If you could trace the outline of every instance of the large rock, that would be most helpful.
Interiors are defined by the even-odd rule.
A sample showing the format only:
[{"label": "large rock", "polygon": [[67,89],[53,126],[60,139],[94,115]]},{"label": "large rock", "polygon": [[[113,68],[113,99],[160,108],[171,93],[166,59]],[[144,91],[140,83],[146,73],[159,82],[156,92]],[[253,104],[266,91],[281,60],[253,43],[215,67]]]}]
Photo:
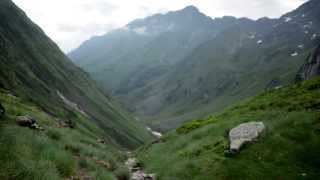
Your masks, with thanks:
[{"label": "large rock", "polygon": [[2,118],[2,117],[5,113],[5,109],[0,102],[0,118]]},{"label": "large rock", "polygon": [[18,116],[16,119],[16,123],[20,126],[24,127],[28,127],[32,129],[42,130],[44,129],[40,127],[37,123],[35,119],[30,116]]},{"label": "large rock", "polygon": [[249,122],[247,123],[241,124],[238,126],[230,130],[232,131],[229,132],[230,148],[230,152],[235,153],[239,152],[241,147],[246,143],[254,141],[257,137],[258,138],[261,133],[265,130],[265,126],[263,122]]}]

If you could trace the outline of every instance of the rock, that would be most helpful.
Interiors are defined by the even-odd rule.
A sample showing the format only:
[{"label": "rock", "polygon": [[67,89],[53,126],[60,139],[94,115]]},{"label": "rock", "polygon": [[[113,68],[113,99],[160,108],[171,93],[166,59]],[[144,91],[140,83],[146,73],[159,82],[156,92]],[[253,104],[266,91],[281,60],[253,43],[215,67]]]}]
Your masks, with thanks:
[{"label": "rock", "polygon": [[135,167],[136,169],[138,167],[138,163],[136,159],[134,158],[129,158],[125,163],[125,164],[128,168],[129,170],[133,171]]},{"label": "rock", "polygon": [[0,102],[0,119],[5,113],[5,109]]},{"label": "rock", "polygon": [[105,144],[105,141],[102,139],[97,139],[98,142],[102,144]]},{"label": "rock", "polygon": [[132,174],[131,180],[155,180],[155,174],[146,174],[142,171],[144,170],[140,170],[135,172]]},{"label": "rock", "polygon": [[261,133],[265,130],[265,126],[263,122],[251,122],[247,123],[244,123],[234,128],[229,132],[230,148],[230,152],[233,153],[237,153],[239,152],[241,147],[246,143],[254,141],[257,137],[258,138]]},{"label": "rock", "polygon": [[130,179],[133,180],[155,180],[155,174],[146,174],[143,169],[141,165],[141,164],[138,163],[136,158],[129,158],[125,163],[126,167],[130,170],[132,174]]},{"label": "rock", "polygon": [[307,59],[306,62],[301,68],[298,73],[296,77],[296,82],[300,82],[306,80],[307,80],[315,76],[320,74],[320,44],[317,49],[312,53],[314,54],[310,54]]},{"label": "rock", "polygon": [[37,123],[35,119],[30,116],[18,116],[16,119],[16,123],[20,126],[25,127],[29,127],[31,129],[43,130],[44,129],[40,127]]}]

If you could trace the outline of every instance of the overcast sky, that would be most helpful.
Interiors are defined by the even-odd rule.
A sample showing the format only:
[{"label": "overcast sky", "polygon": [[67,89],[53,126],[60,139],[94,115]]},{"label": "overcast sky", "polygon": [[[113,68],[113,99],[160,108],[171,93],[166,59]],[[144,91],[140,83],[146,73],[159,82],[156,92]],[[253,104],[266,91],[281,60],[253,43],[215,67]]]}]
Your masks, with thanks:
[{"label": "overcast sky", "polygon": [[101,35],[113,29],[121,27],[125,25],[129,22],[137,18],[141,18],[156,13],[164,13],[173,10],[181,9],[188,5],[193,5],[198,7],[205,14],[212,17],[220,17],[224,15],[230,15],[238,17],[247,17],[255,19],[266,16],[271,17],[278,17],[283,14],[296,8],[307,0],[13,0],[19,7],[23,9],[34,22],[41,26],[44,31],[60,46],[63,51],[67,52],[79,46],[82,42],[95,35]]}]

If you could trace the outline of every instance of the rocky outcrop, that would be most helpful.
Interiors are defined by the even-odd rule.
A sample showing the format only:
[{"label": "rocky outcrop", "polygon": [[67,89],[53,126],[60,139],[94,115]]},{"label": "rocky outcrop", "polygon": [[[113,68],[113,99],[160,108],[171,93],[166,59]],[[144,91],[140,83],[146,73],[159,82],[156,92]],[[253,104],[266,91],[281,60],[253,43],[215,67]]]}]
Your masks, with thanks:
[{"label": "rocky outcrop", "polygon": [[243,145],[246,143],[252,142],[253,141],[257,139],[261,133],[265,130],[265,126],[263,122],[247,122],[249,123],[244,123],[230,130],[232,131],[229,132],[230,148],[230,152],[233,153],[238,153]]},{"label": "rocky outcrop", "polygon": [[43,128],[38,125],[35,119],[30,116],[26,115],[28,116],[19,116],[16,118],[16,122],[19,126],[24,127],[29,127],[30,129],[43,130]]},{"label": "rocky outcrop", "polygon": [[308,56],[307,61],[301,68],[296,78],[296,82],[300,82],[306,80],[307,80],[315,76],[320,74],[320,44],[313,53]]},{"label": "rocky outcrop", "polygon": [[5,109],[0,102],[0,118],[2,118],[2,117],[5,113]]}]

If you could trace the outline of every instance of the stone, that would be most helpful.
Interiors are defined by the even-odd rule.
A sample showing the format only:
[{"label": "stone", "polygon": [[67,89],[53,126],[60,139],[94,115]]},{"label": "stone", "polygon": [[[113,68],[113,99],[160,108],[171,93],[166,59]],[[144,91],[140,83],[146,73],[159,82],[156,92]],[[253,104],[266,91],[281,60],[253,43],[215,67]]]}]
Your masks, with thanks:
[{"label": "stone", "polygon": [[154,174],[146,174],[143,169],[141,164],[138,162],[136,158],[129,158],[125,163],[126,167],[130,170],[131,174],[131,176],[130,180],[155,180],[156,175]]},{"label": "stone", "polygon": [[229,134],[230,146],[230,152],[233,153],[238,153],[243,145],[247,143],[251,142],[257,139],[261,133],[265,130],[265,126],[263,122],[247,122],[249,123],[245,123],[241,124],[234,128],[230,130]]},{"label": "stone", "polygon": [[19,126],[24,127],[29,127],[30,129],[43,130],[43,128],[38,125],[35,119],[30,116],[19,116],[16,118],[16,122]]}]

